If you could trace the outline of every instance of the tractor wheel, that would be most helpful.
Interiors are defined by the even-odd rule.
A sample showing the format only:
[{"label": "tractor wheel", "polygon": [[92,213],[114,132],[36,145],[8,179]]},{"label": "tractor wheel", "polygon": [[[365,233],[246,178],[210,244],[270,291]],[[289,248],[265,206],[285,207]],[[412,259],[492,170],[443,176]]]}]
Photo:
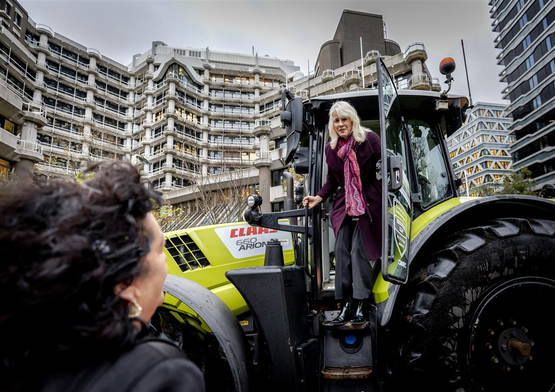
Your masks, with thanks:
[{"label": "tractor wheel", "polygon": [[171,313],[168,309],[159,307],[152,319],[152,325],[159,338],[167,339],[171,341],[179,347],[189,359],[195,363],[203,373],[207,392],[236,392],[234,385],[234,381],[229,368],[229,365],[215,337],[210,334],[200,331],[187,322],[179,322]]},{"label": "tractor wheel", "polygon": [[400,297],[399,336],[396,337],[402,372],[403,383],[418,390],[467,392],[514,391],[531,390],[541,392],[555,390],[554,356],[555,352],[555,329],[551,321],[555,307],[555,221],[534,219],[505,218],[492,221],[487,224],[455,233],[445,241],[446,247],[428,256],[431,263],[417,271]]}]

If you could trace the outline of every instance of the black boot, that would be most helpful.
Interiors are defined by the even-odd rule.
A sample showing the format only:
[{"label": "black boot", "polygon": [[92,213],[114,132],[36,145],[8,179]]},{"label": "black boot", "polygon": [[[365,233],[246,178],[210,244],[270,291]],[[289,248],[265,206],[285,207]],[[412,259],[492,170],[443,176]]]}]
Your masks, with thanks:
[{"label": "black boot", "polygon": [[353,304],[354,312],[352,317],[349,323],[353,325],[361,325],[369,322],[369,311],[368,304],[367,300],[359,300],[355,299]]},{"label": "black boot", "polygon": [[340,326],[344,324],[350,320],[352,316],[353,310],[353,306],[352,299],[347,299],[344,304],[338,315],[332,320],[326,321],[322,324],[325,326]]}]

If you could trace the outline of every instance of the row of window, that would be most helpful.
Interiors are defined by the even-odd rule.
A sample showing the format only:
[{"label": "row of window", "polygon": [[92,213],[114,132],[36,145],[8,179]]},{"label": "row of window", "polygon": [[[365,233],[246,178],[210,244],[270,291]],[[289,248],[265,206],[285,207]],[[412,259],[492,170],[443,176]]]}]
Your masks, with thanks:
[{"label": "row of window", "polygon": [[118,113],[122,115],[126,115],[129,107],[115,103],[106,99],[100,98],[102,97],[95,96],[94,99],[96,104],[99,106]]},{"label": "row of window", "polygon": [[62,75],[72,80],[80,82],[84,84],[88,84],[88,78],[87,74],[77,71],[71,68],[64,65],[48,59],[46,61],[46,67],[51,71],[57,74]]},{"label": "row of window", "polygon": [[210,119],[209,125],[210,127],[219,128],[243,129],[254,129],[254,124],[253,122],[241,121],[227,120],[219,119]]},{"label": "row of window", "polygon": [[48,135],[43,133],[37,133],[37,141],[41,144],[55,147],[69,151],[74,152],[81,153],[83,145],[81,143],[70,141],[53,136]]},{"label": "row of window", "polygon": [[512,62],[514,58],[521,55],[547,28],[549,26],[548,19],[549,15],[548,15],[530,31],[530,33],[514,48],[508,52],[503,59],[503,65],[508,66]]},{"label": "row of window", "polygon": [[515,101],[520,96],[527,93],[532,90],[541,83],[548,77],[555,73],[555,59],[549,63],[544,66],[535,74],[531,78],[520,83],[515,89],[510,92],[509,97],[511,101]]},{"label": "row of window", "polygon": [[33,100],[33,88],[28,87],[26,83],[21,81],[14,73],[1,65],[0,66],[0,78],[5,80],[11,90],[21,97],[25,97],[29,100]]},{"label": "row of window", "polygon": [[555,95],[555,81],[554,81],[546,86],[541,91],[533,100],[526,103],[514,109],[511,114],[514,120],[515,121],[525,117],[532,112],[538,108],[544,103],[552,99]]},{"label": "row of window", "polygon": [[12,6],[7,0],[4,5],[4,10],[7,15],[11,18],[12,18],[16,25],[20,28],[22,27],[22,15],[16,8],[12,14]]},{"label": "row of window", "polygon": [[85,109],[68,103],[62,100],[53,98],[47,96],[43,96],[42,98],[44,105],[52,109],[64,112],[68,114],[80,117],[85,117]]},{"label": "row of window", "polygon": [[209,110],[214,112],[227,113],[241,114],[254,115],[255,111],[254,107],[248,106],[237,106],[231,105],[213,104],[209,104]]},{"label": "row of window", "polygon": [[255,142],[255,137],[236,136],[210,135],[208,139],[209,143],[228,144],[249,145],[253,145]]},{"label": "row of window", "polygon": [[50,127],[62,130],[71,133],[83,135],[83,129],[81,125],[70,122],[47,114],[47,122]]},{"label": "row of window", "polygon": [[100,130],[93,129],[91,132],[92,137],[96,140],[107,143],[112,144],[116,146],[123,147],[125,143],[125,138],[123,138],[113,135],[112,134],[99,131]]},{"label": "row of window", "polygon": [[[63,57],[73,62],[78,65],[81,65],[85,67],[88,67],[90,63],[89,57],[77,53],[65,47],[53,42],[49,41],[48,46],[49,51],[55,54]],[[130,79],[129,77],[101,64],[97,64],[96,68],[99,73],[104,76],[126,85],[128,84]],[[38,41],[38,37],[32,35],[28,37],[34,42]]]},{"label": "row of window", "polygon": [[555,32],[545,38],[536,48],[514,71],[507,75],[507,82],[511,83],[516,80],[530,69],[546,54],[552,51],[555,40]]},{"label": "row of window", "polygon": [[80,163],[78,160],[74,160],[63,157],[53,156],[55,155],[43,154],[44,161],[40,163],[51,167],[69,170],[80,170]]},{"label": "row of window", "polygon": [[63,57],[79,65],[84,65],[82,66],[88,67],[90,60],[89,58],[74,52],[53,42],[48,41],[48,47],[49,51],[53,53]]},{"label": "row of window", "polygon": [[234,90],[228,90],[210,89],[210,96],[217,98],[229,99],[248,100],[254,100],[255,96],[254,92],[249,92]]},{"label": "row of window", "polygon": [[114,128],[116,128],[121,131],[125,131],[125,129],[126,123],[115,119],[108,116],[93,112],[93,118],[95,122]]},{"label": "row of window", "polygon": [[256,159],[256,152],[246,152],[224,151],[220,151],[208,150],[208,158],[214,160],[230,160],[247,161],[251,161]]},{"label": "row of window", "polygon": [[515,136],[518,140],[530,134],[533,134],[540,130],[541,130],[551,124],[552,121],[555,116],[555,108],[549,111],[541,116],[533,122],[518,130],[514,130]]},{"label": "row of window", "polygon": [[70,96],[74,98],[82,100],[86,100],[86,95],[87,97],[86,91],[81,90],[67,85],[61,82],[45,77],[44,82],[47,87],[56,91]]},{"label": "row of window", "polygon": [[505,36],[501,39],[500,44],[501,49],[505,48],[513,39],[513,38],[519,34],[522,29],[528,22],[532,20],[541,9],[540,4],[540,0],[535,0],[514,25]]},{"label": "row of window", "polygon": [[532,178],[535,178],[541,176],[545,174],[554,172],[555,170],[555,158],[553,158],[547,161],[535,163],[529,166],[528,167],[532,174],[531,173]]},{"label": "row of window", "polygon": [[555,132],[550,132],[550,133],[517,150],[513,152],[513,158],[515,162],[523,159],[535,153],[544,149],[555,145]]},{"label": "row of window", "polygon": [[515,16],[524,6],[529,0],[518,0],[517,2],[509,12],[505,14],[505,16],[500,21],[497,25],[494,31],[498,32],[502,30]]},{"label": "row of window", "polygon": [[0,57],[2,57],[17,69],[24,75],[28,78],[34,81],[36,78],[36,72],[28,66],[27,62],[23,61],[19,56],[12,52],[10,48],[0,41]]}]

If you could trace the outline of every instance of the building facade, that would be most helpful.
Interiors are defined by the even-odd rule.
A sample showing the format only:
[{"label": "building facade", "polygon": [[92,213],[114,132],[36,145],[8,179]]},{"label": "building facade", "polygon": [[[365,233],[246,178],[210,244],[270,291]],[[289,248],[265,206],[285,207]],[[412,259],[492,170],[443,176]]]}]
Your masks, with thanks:
[{"label": "building facade", "polygon": [[512,120],[505,116],[506,105],[478,102],[467,114],[467,122],[447,139],[447,145],[456,177],[461,180],[461,194],[471,196],[476,195],[476,188],[486,184],[502,184],[512,172],[512,159],[510,153],[510,147],[514,140],[514,136],[508,132]]},{"label": "building facade", "polygon": [[[279,179],[284,168],[282,163],[285,132],[280,123],[281,89],[286,86],[302,97],[313,96],[362,88],[376,86],[375,52],[367,52],[363,74],[358,60],[333,70],[325,70],[317,77],[297,77],[299,68],[289,60],[192,48],[174,48],[156,40],[147,52],[134,55],[130,65],[126,66],[53,31],[48,26],[35,23],[15,0],[0,0],[0,175],[12,172],[19,176],[34,171],[47,176],[73,176],[92,162],[109,159],[127,160],[142,167],[145,178],[164,193],[167,200],[188,210],[207,209],[215,216],[220,212],[211,210],[215,203],[224,212],[226,203],[243,201],[245,194],[258,187],[265,201],[262,209],[278,208],[284,196]],[[414,44],[403,53],[385,57],[385,61],[401,88],[439,89],[439,84],[432,82],[424,63],[427,56],[423,44]],[[413,78],[415,69],[419,77]]]},{"label": "building facade", "polygon": [[489,0],[493,31],[499,33],[495,40],[495,46],[501,50],[498,56],[498,63],[504,67],[500,80],[509,84],[503,92],[505,98],[511,102],[505,111],[514,119],[510,129],[516,140],[511,147],[515,170],[525,167],[529,169],[539,189],[544,184],[555,183],[555,60],[554,54],[555,38],[555,2],[551,0]]}]

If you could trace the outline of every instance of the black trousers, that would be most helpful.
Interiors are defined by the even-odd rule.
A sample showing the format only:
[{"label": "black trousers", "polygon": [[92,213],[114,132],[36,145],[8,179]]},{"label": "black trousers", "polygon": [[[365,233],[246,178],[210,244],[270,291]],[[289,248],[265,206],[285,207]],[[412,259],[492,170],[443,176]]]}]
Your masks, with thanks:
[{"label": "black trousers", "polygon": [[335,279],[335,297],[339,300],[351,298],[358,299],[367,299],[370,297],[374,278],[374,269],[376,262],[368,259],[364,247],[358,225],[358,220],[353,220],[350,216],[346,216],[344,221],[338,233],[335,249],[336,268]]}]

